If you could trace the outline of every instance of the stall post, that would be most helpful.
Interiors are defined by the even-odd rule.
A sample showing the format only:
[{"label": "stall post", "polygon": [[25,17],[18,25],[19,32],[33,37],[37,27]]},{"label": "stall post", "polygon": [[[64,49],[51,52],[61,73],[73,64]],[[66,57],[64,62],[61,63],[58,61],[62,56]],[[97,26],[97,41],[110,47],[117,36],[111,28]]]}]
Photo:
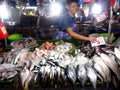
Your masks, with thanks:
[{"label": "stall post", "polygon": [[111,32],[112,24],[112,20],[113,14],[112,7],[110,7],[110,18],[109,23],[108,32],[107,43],[111,43],[110,36],[111,36]]},{"label": "stall post", "polygon": [[110,37],[111,35],[112,22],[113,16],[113,10],[112,10],[116,2],[116,0],[110,0],[110,18],[109,23],[108,32],[107,43],[111,43]]}]

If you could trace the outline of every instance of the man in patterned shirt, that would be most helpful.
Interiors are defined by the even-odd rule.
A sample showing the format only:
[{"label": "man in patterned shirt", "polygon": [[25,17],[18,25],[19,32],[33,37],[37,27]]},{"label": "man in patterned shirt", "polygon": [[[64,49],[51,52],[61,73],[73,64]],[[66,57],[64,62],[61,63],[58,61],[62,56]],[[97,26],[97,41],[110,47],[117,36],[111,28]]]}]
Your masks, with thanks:
[{"label": "man in patterned shirt", "polygon": [[77,1],[75,0],[67,0],[66,3],[67,4],[66,8],[67,8],[66,12],[63,13],[61,17],[59,22],[59,26],[58,30],[57,30],[55,35],[54,38],[55,39],[59,39],[59,40],[63,39],[67,39],[74,38],[79,40],[83,40],[92,41],[92,42],[96,40],[96,37],[90,36],[87,37],[83,35],[77,34],[78,33],[74,32],[76,27],[76,20],[75,15],[79,8],[78,7]]}]

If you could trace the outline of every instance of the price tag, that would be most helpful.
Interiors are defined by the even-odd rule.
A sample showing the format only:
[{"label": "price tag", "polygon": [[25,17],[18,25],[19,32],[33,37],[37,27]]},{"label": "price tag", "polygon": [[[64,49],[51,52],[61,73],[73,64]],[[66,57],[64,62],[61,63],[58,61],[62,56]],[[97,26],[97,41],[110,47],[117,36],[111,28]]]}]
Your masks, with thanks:
[{"label": "price tag", "polygon": [[91,42],[92,47],[101,45],[105,44],[105,41],[103,37],[97,37],[95,42]]}]

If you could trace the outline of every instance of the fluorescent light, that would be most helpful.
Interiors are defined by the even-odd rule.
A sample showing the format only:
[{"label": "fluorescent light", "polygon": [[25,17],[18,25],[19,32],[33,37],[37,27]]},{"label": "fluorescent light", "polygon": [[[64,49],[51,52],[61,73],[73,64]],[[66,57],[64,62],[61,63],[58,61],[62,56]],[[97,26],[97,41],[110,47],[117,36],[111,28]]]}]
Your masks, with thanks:
[{"label": "fluorescent light", "polygon": [[1,4],[3,5],[0,5],[0,17],[4,19],[7,19],[9,17],[7,8],[5,4]]},{"label": "fluorescent light", "polygon": [[34,9],[36,12],[37,8],[36,6],[35,6],[28,6],[24,9]]}]

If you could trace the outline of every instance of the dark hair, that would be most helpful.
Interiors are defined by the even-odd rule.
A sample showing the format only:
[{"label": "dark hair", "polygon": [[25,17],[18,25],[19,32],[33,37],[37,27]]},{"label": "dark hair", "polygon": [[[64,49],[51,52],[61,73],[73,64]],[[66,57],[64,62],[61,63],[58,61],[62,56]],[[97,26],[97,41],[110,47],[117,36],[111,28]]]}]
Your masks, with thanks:
[{"label": "dark hair", "polygon": [[66,4],[69,5],[73,3],[73,2],[78,3],[78,0],[66,0]]}]

